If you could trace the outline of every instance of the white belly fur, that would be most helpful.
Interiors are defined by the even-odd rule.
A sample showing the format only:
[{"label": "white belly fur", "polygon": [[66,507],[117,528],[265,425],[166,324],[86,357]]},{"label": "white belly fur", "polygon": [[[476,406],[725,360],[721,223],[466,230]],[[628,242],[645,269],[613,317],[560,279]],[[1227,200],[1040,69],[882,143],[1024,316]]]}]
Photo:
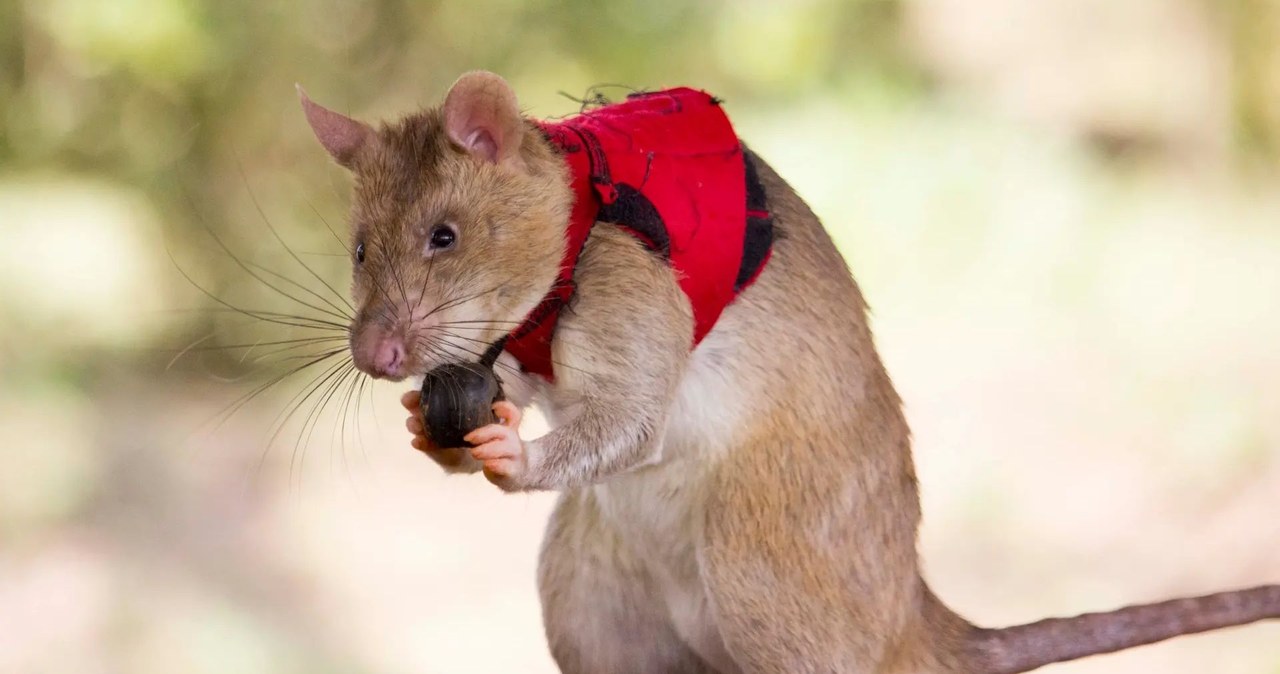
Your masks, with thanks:
[{"label": "white belly fur", "polygon": [[736,445],[753,400],[760,400],[754,391],[743,390],[742,383],[728,380],[725,373],[734,371],[724,361],[732,357],[732,331],[715,330],[695,349],[666,424],[661,461],[592,487],[604,521],[611,523],[629,550],[648,569],[659,586],[674,628],[688,645],[719,672],[737,672],[722,641],[698,571],[697,544],[702,537],[703,511],[711,472]]}]

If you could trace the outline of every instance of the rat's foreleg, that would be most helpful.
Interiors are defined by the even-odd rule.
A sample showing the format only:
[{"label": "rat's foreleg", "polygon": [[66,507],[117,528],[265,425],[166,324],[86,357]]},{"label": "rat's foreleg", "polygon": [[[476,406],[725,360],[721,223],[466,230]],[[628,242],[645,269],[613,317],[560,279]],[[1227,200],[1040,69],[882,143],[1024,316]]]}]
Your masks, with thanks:
[{"label": "rat's foreleg", "polygon": [[538,439],[521,443],[512,426],[498,423],[479,430],[476,438],[504,444],[472,452],[473,458],[492,457],[509,471],[489,476],[504,490],[566,489],[590,484],[659,460],[667,415],[686,367],[692,342],[693,322],[690,306],[669,267],[644,249],[630,235],[606,226],[594,230],[578,266],[578,287],[572,307],[561,314],[552,351],[556,381],[548,396],[568,421]]}]

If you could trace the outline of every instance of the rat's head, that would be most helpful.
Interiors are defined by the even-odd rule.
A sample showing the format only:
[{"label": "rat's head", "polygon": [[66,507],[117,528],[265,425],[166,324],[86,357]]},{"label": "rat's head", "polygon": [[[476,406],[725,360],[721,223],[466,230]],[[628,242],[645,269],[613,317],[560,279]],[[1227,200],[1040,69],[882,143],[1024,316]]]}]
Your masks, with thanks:
[{"label": "rat's head", "polygon": [[370,375],[396,380],[422,373],[443,362],[477,360],[487,346],[512,330],[548,292],[558,273],[565,244],[564,234],[572,199],[561,160],[520,115],[513,91],[503,79],[488,72],[467,73],[452,86],[442,106],[410,115],[378,129],[319,106],[302,94],[302,104],[316,137],[337,162],[353,173],[355,188],[351,219],[352,237],[353,295],[358,307],[349,332],[355,365]]}]

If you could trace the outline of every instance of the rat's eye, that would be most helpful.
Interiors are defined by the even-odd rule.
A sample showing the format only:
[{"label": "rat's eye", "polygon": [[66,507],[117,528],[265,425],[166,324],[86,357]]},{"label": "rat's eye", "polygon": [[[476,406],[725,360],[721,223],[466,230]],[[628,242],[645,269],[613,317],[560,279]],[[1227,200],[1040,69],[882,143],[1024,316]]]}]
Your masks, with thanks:
[{"label": "rat's eye", "polygon": [[363,263],[365,259],[365,246],[363,242],[357,244],[355,251],[355,256],[358,263]]},{"label": "rat's eye", "polygon": [[429,242],[429,246],[431,250],[444,250],[453,247],[457,239],[457,234],[450,225],[442,224],[437,226],[432,230]]}]

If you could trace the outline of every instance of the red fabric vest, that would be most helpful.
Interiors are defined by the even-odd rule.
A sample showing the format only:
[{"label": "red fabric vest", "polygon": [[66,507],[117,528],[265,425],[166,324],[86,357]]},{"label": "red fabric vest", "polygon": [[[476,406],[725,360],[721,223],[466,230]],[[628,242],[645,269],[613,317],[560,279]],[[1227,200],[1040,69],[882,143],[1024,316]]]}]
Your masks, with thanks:
[{"label": "red fabric vest", "polygon": [[630,95],[625,101],[592,109],[558,122],[536,122],[552,145],[559,149],[569,168],[575,201],[566,230],[566,249],[558,278],[546,297],[508,338],[505,347],[527,371],[554,380],[550,349],[558,314],[573,296],[575,265],[593,225],[598,221],[623,227],[672,264],[694,311],[694,346],[709,332],[724,309],[762,270],[770,249],[772,228],[751,163],[717,99],[704,92],[686,88]]}]

